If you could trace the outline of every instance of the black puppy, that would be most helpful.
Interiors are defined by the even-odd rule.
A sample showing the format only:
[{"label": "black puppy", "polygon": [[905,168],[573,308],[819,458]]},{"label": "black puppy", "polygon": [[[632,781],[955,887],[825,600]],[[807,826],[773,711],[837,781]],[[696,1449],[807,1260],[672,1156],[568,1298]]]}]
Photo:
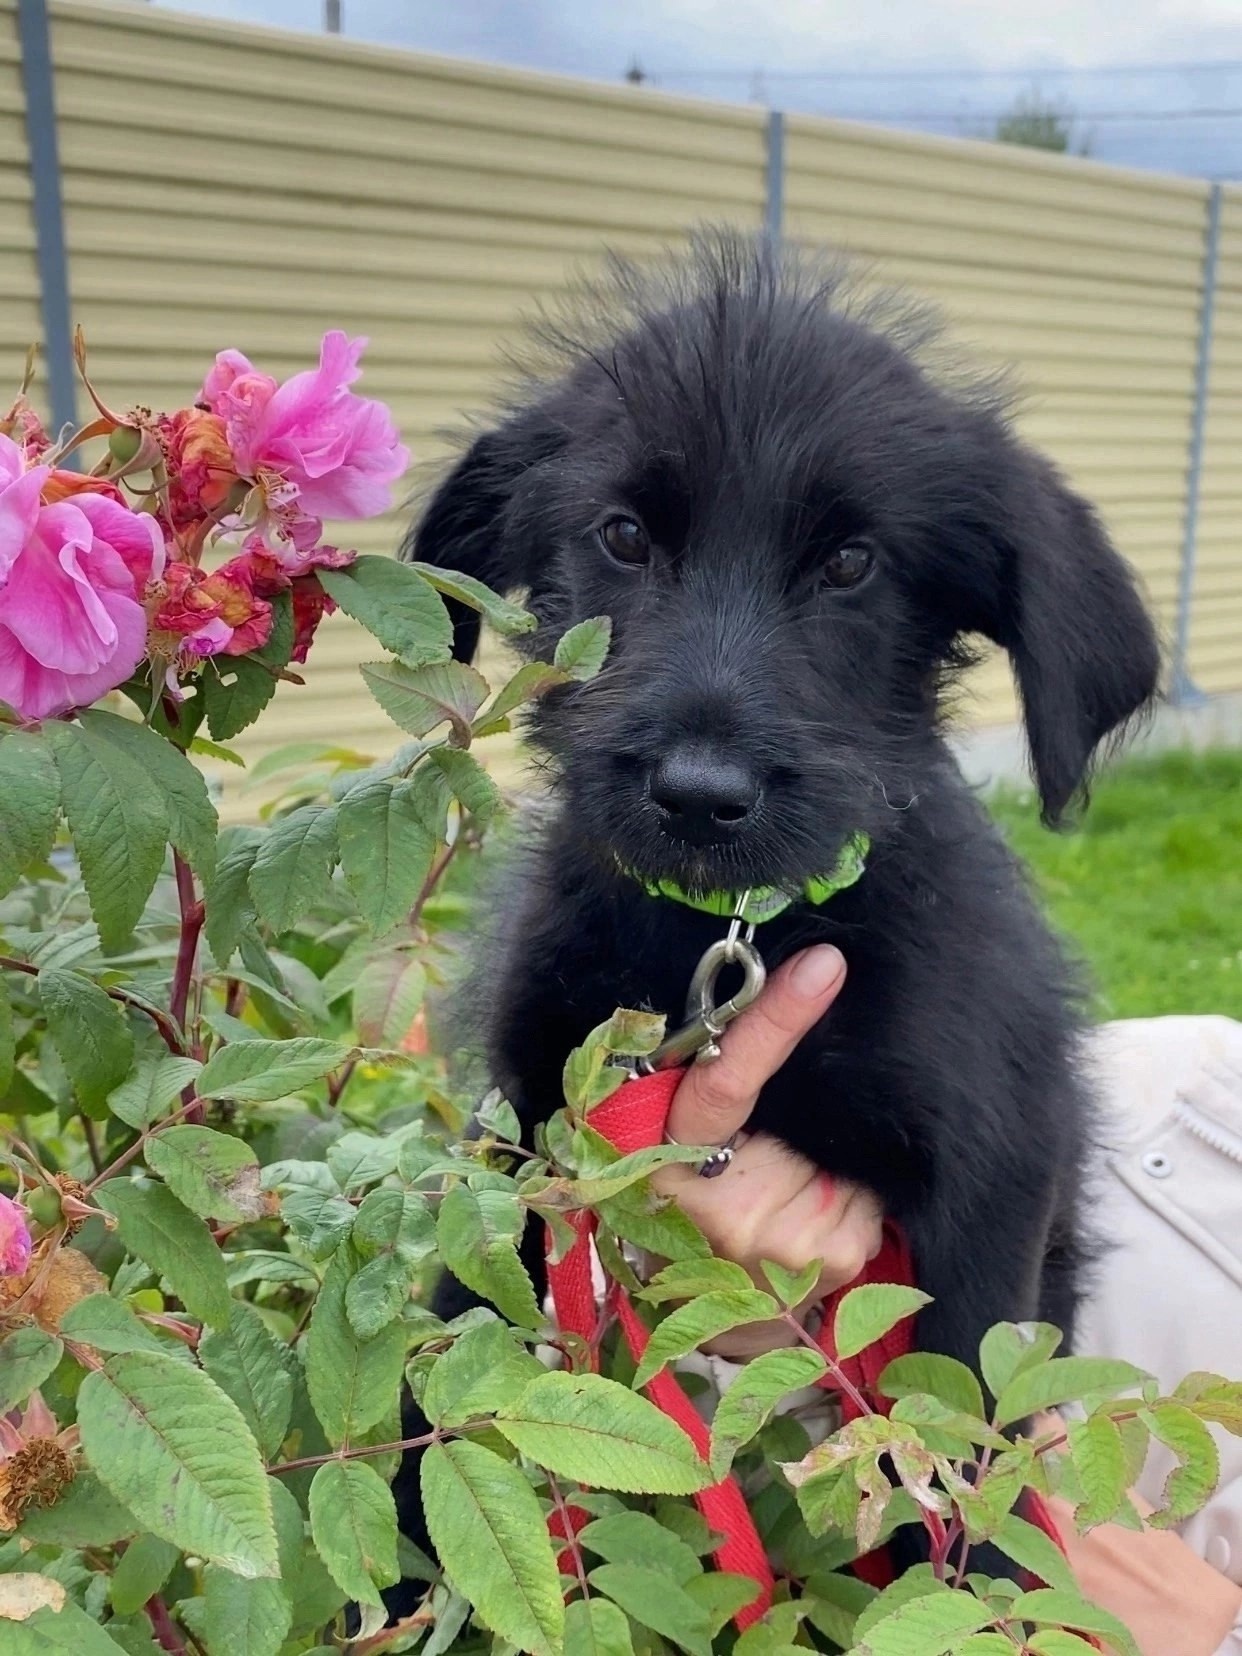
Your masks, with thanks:
[{"label": "black puppy", "polygon": [[[1075,1054],[1080,1025],[1071,975],[1029,895],[1026,879],[959,774],[941,732],[945,681],[969,660],[968,635],[984,635],[1009,652],[1022,700],[1034,774],[1050,825],[1082,791],[1098,746],[1150,702],[1158,676],[1158,645],[1129,571],[1088,505],[1009,429],[997,389],[941,382],[917,363],[918,328],[851,301],[841,278],[725,235],[655,277],[617,270],[614,311],[583,338],[560,336],[564,367],[477,439],[437,492],[407,548],[418,559],[465,571],[502,590],[526,589],[541,629],[526,642],[539,654],[571,624],[602,612],[614,620],[612,654],[598,679],[545,697],[532,732],[552,761],[556,812],[508,897],[488,1047],[494,1076],[528,1125],[559,1107],[565,1054],[618,1005],[654,1007],[678,1022],[694,965],[724,924],[674,898],[647,895],[643,882],[667,881],[693,894],[778,886],[798,899],[756,938],[770,967],[814,941],[839,944],[850,971],[833,1010],[763,1090],[752,1121],[828,1170],[873,1188],[910,1236],[920,1286],[935,1298],[917,1322],[917,1344],[976,1365],[980,1335],[997,1320],[1043,1317],[1072,1335],[1082,1243],[1080,1177],[1091,1112]],[[800,895],[862,833],[871,844],[862,878],[822,904]],[[477,618],[456,612],[456,651],[468,657],[478,640]]]}]

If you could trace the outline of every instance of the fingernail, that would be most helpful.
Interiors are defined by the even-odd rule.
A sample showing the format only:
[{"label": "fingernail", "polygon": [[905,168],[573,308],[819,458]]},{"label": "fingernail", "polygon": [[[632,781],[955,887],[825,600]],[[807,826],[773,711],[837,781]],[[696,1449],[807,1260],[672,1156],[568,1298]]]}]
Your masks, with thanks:
[{"label": "fingernail", "polygon": [[840,950],[830,945],[820,945],[811,948],[802,954],[791,971],[790,982],[796,993],[809,1000],[821,999],[838,982],[844,970],[844,960]]}]

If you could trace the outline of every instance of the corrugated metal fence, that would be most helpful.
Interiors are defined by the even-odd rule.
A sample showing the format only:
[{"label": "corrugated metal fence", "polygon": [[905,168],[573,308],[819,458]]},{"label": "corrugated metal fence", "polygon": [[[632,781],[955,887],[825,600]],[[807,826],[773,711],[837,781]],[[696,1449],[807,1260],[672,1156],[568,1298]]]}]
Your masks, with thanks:
[{"label": "corrugated metal fence", "polygon": [[[420,459],[435,458],[437,429],[488,403],[523,315],[612,246],[640,256],[676,242],[696,223],[724,221],[842,247],[944,306],[958,338],[988,363],[1013,363],[1026,390],[1024,426],[1097,502],[1143,579],[1170,640],[1185,639],[1177,680],[1184,693],[1242,690],[1242,191],[976,142],[953,142],[707,103],[78,0],[0,0],[0,361],[15,380],[27,343],[41,332],[37,227],[49,201],[33,202],[28,128],[20,41],[48,14],[70,310],[86,331],[94,372],[114,400],[173,403],[192,393],[214,348],[234,343],[278,376],[305,365],[329,325],[370,336],[365,388],[387,399]],[[362,641],[348,622],[326,630],[305,689],[285,687],[248,752],[311,736],[385,752],[394,734],[355,674]],[[1008,677],[998,662],[980,670],[971,716],[994,723],[1013,716]],[[365,527],[363,550],[390,550],[399,534],[396,519]]]}]

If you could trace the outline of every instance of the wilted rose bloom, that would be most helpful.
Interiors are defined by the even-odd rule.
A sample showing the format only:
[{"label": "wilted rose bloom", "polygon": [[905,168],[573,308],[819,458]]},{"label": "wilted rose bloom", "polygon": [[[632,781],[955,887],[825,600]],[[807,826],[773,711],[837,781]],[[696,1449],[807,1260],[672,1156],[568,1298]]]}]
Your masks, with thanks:
[{"label": "wilted rose bloom", "polygon": [[405,471],[409,459],[388,409],[377,400],[359,397],[346,388],[359,376],[358,362],[367,341],[349,340],[343,332],[332,331],[323,336],[319,367],[294,376],[283,384],[258,371],[239,351],[220,352],[198,399],[224,420],[229,447],[240,475],[256,480],[262,472],[276,474],[295,490],[299,512],[309,518],[357,518],[377,515],[391,504],[391,486]]},{"label": "wilted rose bloom", "polygon": [[32,1394],[23,1411],[15,1410],[0,1419],[0,1533],[12,1533],[29,1508],[53,1505],[76,1476],[75,1454],[78,1444],[78,1429],[75,1425],[62,1430],[38,1391]]},{"label": "wilted rose bloom", "polygon": [[38,415],[22,393],[15,401],[4,418],[0,420],[0,435],[11,438],[22,451],[27,461],[32,464],[40,460],[51,446],[51,441]]},{"label": "wilted rose bloom", "polygon": [[11,1198],[0,1194],[0,1276],[23,1276],[29,1266],[32,1246],[25,1210]]},{"label": "wilted rose bloom", "polygon": [[45,505],[55,504],[81,494],[95,494],[111,500],[120,505],[125,505],[125,499],[117,485],[107,478],[60,468],[51,468],[41,491],[41,498]]},{"label": "wilted rose bloom", "polygon": [[53,716],[93,702],[129,678],[145,653],[147,618],[140,599],[148,582],[162,574],[166,553],[161,532],[151,515],[135,513],[106,494],[86,491],[48,505],[39,498],[52,473],[46,465],[25,469],[23,453],[11,439],[0,435],[0,698],[28,719]]},{"label": "wilted rose bloom", "polygon": [[319,625],[324,616],[335,612],[337,605],[327,594],[314,573],[295,579],[291,585],[295,634],[291,660],[299,664],[305,663]]},{"label": "wilted rose bloom", "polygon": [[178,534],[222,513],[240,479],[227,440],[223,419],[217,415],[194,407],[159,417],[154,426],[164,456],[168,479],[167,500],[171,529]]},{"label": "wilted rose bloom", "polygon": [[230,640],[223,652],[228,655],[241,655],[262,647],[270,637],[272,625],[272,607],[259,593],[252,561],[243,553],[206,578],[203,589],[219,606],[220,617],[230,629]]},{"label": "wilted rose bloom", "polygon": [[250,560],[243,554],[212,574],[180,562],[170,564],[153,619],[153,646],[157,654],[170,656],[182,653],[198,659],[219,654],[240,655],[261,647],[271,634],[272,610],[259,587]]}]

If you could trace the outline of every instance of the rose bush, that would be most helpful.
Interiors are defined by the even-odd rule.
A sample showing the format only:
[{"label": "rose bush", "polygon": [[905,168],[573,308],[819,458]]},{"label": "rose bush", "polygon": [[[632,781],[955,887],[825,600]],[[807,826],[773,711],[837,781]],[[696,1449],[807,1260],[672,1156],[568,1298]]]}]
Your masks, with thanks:
[{"label": "rose bush", "polygon": [[[52,442],[22,394],[0,427],[0,1270],[0,1647],[7,1656],[382,1652],[596,1653],[842,1651],[861,1656],[1075,1656],[1097,1635],[1134,1656],[1127,1630],[1082,1599],[1060,1553],[1018,1510],[1025,1488],[1068,1492],[1082,1524],[1137,1521],[1126,1491],[1153,1438],[1177,1459],[1158,1523],[1174,1523],[1204,1501],[1216,1477],[1214,1430],[1242,1431],[1242,1386],[1195,1374],[1170,1398],[1128,1364],[1056,1357],[1056,1329],[1002,1325],[983,1343],[980,1383],[965,1366],[918,1354],[889,1366],[860,1418],[814,1447],[780,1401],[806,1384],[844,1385],[836,1362],[805,1344],[752,1362],[716,1411],[708,1457],[642,1394],[649,1373],[732,1326],[788,1318],[808,1285],[773,1266],[763,1292],[648,1188],[647,1174],[684,1147],[617,1155],[590,1119],[660,1032],[652,1017],[622,1012],[566,1064],[566,1108],[527,1146],[506,1101],[489,1094],[465,1133],[480,1088],[441,1055],[436,1008],[450,997],[486,834],[503,801],[470,747],[537,695],[599,671],[608,623],[588,622],[497,690],[452,657],[447,595],[515,635],[534,619],[467,578],[324,545],[323,518],[380,512],[407,460],[388,411],[351,391],[362,343],[328,334],[318,366],[279,385],[236,351],[222,351],[194,403],[165,414],[99,412],[88,428]],[[335,605],[369,629],[383,653],[362,674],[405,740],[387,757],[312,743],[261,760],[250,780],[275,793],[259,826],[221,826],[194,758],[236,759],[226,744],[261,714]],[[657,1326],[638,1372],[605,1313],[591,1341],[559,1335],[538,1302],[516,1247],[526,1225],[545,1226],[557,1252],[589,1209],[604,1273]],[[691,1499],[735,1468],[779,1578],[773,1606],[738,1632],[755,1583],[711,1568],[714,1540]],[[837,1352],[859,1351],[912,1309],[911,1290],[877,1284],[845,1297],[834,1323]],[[845,1567],[906,1522],[929,1529],[934,1562],[879,1593]],[[389,1480],[415,1442],[435,1562],[400,1537]],[[426,1307],[426,1285],[445,1264],[496,1306],[444,1323]],[[1047,1585],[1020,1585],[971,1569],[971,1549],[987,1541]],[[415,1612],[387,1627],[381,1594],[403,1574],[426,1584]],[[1090,1408],[1063,1431],[1022,1432],[1026,1417],[1085,1395]],[[432,1426],[419,1440],[402,1440],[401,1387],[411,1386]],[[645,1287],[634,1274],[635,1249],[668,1262]],[[89,473],[72,468],[92,442],[104,449]]]}]

